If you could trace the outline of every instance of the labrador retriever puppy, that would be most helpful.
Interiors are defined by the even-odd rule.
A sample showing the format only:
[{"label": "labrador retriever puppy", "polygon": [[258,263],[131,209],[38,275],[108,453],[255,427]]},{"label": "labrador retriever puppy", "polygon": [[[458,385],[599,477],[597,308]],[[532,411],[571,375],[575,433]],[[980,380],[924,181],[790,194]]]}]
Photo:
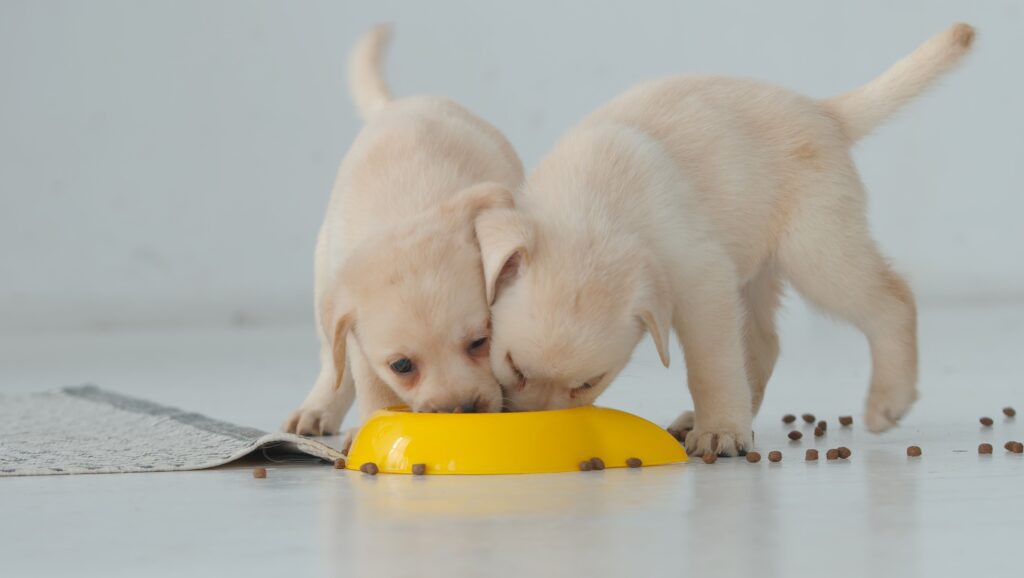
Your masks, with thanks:
[{"label": "labrador retriever puppy", "polygon": [[612,101],[567,133],[526,182],[517,210],[493,211],[477,220],[493,323],[491,362],[512,411],[563,408],[593,403],[626,364],[645,330],[652,335],[663,365],[669,365],[669,330],[674,329],[682,346],[695,413],[683,413],[669,428],[689,431],[684,444],[694,454],[734,455],[752,446],[751,426],[779,352],[774,318],[784,280],[816,306],[857,326],[869,341],[874,366],[866,408],[866,425],[876,433],[894,426],[916,400],[917,360],[915,301],[907,283],[892,270],[870,236],[865,214],[865,193],[849,152],[852,145],[948,70],[970,49],[975,33],[969,25],[958,24],[928,41],[871,83],[840,97],[819,101],[756,81],[706,76],[673,77],[641,85]]},{"label": "labrador retriever puppy", "polygon": [[489,210],[512,207],[512,192],[523,180],[522,164],[512,147],[497,129],[445,97],[421,96],[392,100],[379,68],[389,32],[382,26],[366,34],[351,55],[349,81],[354,100],[366,124],[341,164],[315,248],[315,309],[320,342],[321,370],[308,397],[284,424],[284,430],[302,434],[322,435],[336,432],[356,396],[363,418],[381,408],[404,403],[416,411],[494,412],[502,409],[502,393],[488,365],[490,316],[474,222]]}]

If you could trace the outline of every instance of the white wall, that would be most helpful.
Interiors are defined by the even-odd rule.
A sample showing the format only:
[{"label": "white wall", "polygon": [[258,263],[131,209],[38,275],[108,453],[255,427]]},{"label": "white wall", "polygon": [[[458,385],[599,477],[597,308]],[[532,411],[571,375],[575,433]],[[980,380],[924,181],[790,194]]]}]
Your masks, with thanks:
[{"label": "white wall", "polygon": [[872,196],[872,223],[883,245],[925,299],[1012,299],[1024,297],[1024,228],[1017,223],[1023,204],[1024,114],[1018,104],[1024,94],[1024,15],[1019,1],[738,2],[414,2],[45,2],[4,0],[0,5],[0,330],[305,321],[311,316],[312,245],[337,163],[358,128],[343,82],[345,54],[360,32],[376,21],[395,21],[397,34],[388,71],[398,94],[441,92],[457,99],[504,129],[528,165],[533,165],[561,132],[597,105],[642,79],[679,72],[709,72],[765,78],[818,97],[832,95],[865,82],[932,34],[961,19],[981,29],[976,52],[960,70],[861,145],[856,154]]}]

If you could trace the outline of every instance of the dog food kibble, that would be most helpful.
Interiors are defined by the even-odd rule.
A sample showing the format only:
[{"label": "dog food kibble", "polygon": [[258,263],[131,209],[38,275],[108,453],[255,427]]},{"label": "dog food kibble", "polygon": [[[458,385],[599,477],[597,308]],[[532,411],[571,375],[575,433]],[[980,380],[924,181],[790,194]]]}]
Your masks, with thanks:
[{"label": "dog food kibble", "polygon": [[626,460],[626,465],[630,468],[638,468],[642,466],[642,462],[640,458],[632,457]]},{"label": "dog food kibble", "polygon": [[375,476],[379,472],[379,468],[375,463],[371,462],[367,462],[360,467],[360,471],[368,475]]},{"label": "dog food kibble", "polygon": [[840,416],[839,421],[842,426],[851,426],[853,423],[853,417],[851,416]]},{"label": "dog food kibble", "polygon": [[848,459],[852,455],[852,451],[846,447],[838,447],[837,450],[837,454],[839,458],[844,459]]},{"label": "dog food kibble", "polygon": [[1008,417],[1015,417],[1016,413],[1015,409],[1012,407],[1006,407],[1002,410],[1004,414],[1004,415]]},{"label": "dog food kibble", "polygon": [[814,449],[807,449],[805,455],[805,461],[816,461],[819,459],[819,455],[818,450]]},{"label": "dog food kibble", "polygon": [[827,430],[827,422],[824,420],[820,420],[817,424],[817,428],[819,428],[824,431],[825,430]]},{"label": "dog food kibble", "polygon": [[803,421],[809,424],[813,423],[817,420],[813,414],[806,413],[802,415],[802,417]]},{"label": "dog food kibble", "polygon": [[824,429],[820,427],[816,427],[814,431],[814,436],[817,437],[821,437],[825,434],[825,430]]},{"label": "dog food kibble", "polygon": [[605,469],[605,464],[601,458],[597,457],[594,457],[590,460],[593,470],[601,470]]},{"label": "dog food kibble", "polygon": [[252,473],[253,477],[258,479],[262,479],[267,477],[267,470],[262,467],[256,467]]},{"label": "dog food kibble", "polygon": [[418,476],[425,475],[426,471],[426,465],[422,463],[413,464],[411,470],[412,474]]},{"label": "dog food kibble", "polygon": [[346,462],[344,458],[339,458],[334,461],[334,468],[337,469],[345,469],[346,465]]},{"label": "dog food kibble", "polygon": [[761,455],[755,451],[751,451],[746,454],[746,458],[747,462],[752,463],[758,463],[761,459]]},{"label": "dog food kibble", "polygon": [[993,454],[993,446],[988,443],[983,443],[978,446],[978,454]]},{"label": "dog food kibble", "polygon": [[908,457],[918,457],[922,455],[922,449],[918,446],[909,446],[906,451]]},{"label": "dog food kibble", "polygon": [[790,440],[796,441],[801,439],[803,435],[800,431],[794,430],[789,432],[788,436]]},{"label": "dog food kibble", "polygon": [[782,421],[785,423],[792,423],[796,421],[796,416],[791,414],[787,414],[783,416]]},{"label": "dog food kibble", "polygon": [[782,453],[779,451],[771,451],[768,455],[769,461],[774,463],[782,461]]},{"label": "dog food kibble", "polygon": [[979,421],[983,427],[990,427],[992,426],[994,422],[992,418],[988,417],[983,417],[979,419]]},{"label": "dog food kibble", "polygon": [[1006,443],[1006,449],[1013,453],[1024,453],[1024,445],[1020,442],[1015,441],[1011,441]]},{"label": "dog food kibble", "polygon": [[579,470],[582,471],[591,471],[593,468],[592,462],[589,460],[584,460],[586,461],[581,461],[579,464]]},{"label": "dog food kibble", "polygon": [[827,460],[835,460],[839,458],[839,453],[837,449],[831,449],[827,450],[826,455]]}]

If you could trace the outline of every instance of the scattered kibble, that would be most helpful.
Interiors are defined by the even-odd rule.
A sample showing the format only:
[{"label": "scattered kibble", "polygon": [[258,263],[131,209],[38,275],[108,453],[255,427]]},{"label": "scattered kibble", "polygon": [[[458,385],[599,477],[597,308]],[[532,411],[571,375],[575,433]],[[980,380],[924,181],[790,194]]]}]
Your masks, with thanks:
[{"label": "scattered kibble", "polygon": [[792,414],[787,414],[783,416],[782,421],[785,423],[792,423],[796,421],[796,416]]},{"label": "scattered kibble", "polygon": [[1015,409],[1012,407],[1007,407],[1003,408],[1003,412],[1005,416],[1010,417],[1015,417],[1016,413]]},{"label": "scattered kibble", "polygon": [[422,463],[413,464],[411,470],[412,474],[418,476],[426,474],[426,465]]},{"label": "scattered kibble", "polygon": [[828,449],[826,453],[826,456],[827,460],[835,460],[839,458],[839,453],[837,449]]},{"label": "scattered kibble", "polygon": [[590,460],[585,460],[580,462],[578,466],[580,471],[590,471],[594,468]]},{"label": "scattered kibble", "polygon": [[758,463],[761,459],[761,454],[755,451],[751,451],[746,454],[746,458],[747,462],[752,463]]},{"label": "scattered kibble", "polygon": [[839,422],[842,426],[847,427],[851,426],[853,423],[853,416],[839,416]]},{"label": "scattered kibble", "polygon": [[705,464],[714,464],[717,460],[717,456],[715,453],[707,452],[703,454],[702,459]]},{"label": "scattered kibble", "polygon": [[1008,441],[1004,444],[1004,448],[1009,451],[1010,449],[1016,442],[1012,441]]},{"label": "scattered kibble", "polygon": [[770,462],[776,463],[781,461],[783,457],[781,451],[772,451],[768,453],[768,458]]},{"label": "scattered kibble", "polygon": [[815,416],[812,414],[806,413],[802,415],[802,417],[803,421],[809,424],[815,422],[816,420]]},{"label": "scattered kibble", "polygon": [[360,466],[360,471],[368,475],[375,476],[379,471],[378,465],[373,462],[366,462]]},{"label": "scattered kibble", "polygon": [[267,472],[266,468],[262,467],[258,467],[253,470],[252,474],[254,478],[258,479],[262,479],[267,477]]},{"label": "scattered kibble", "polygon": [[590,460],[593,470],[601,470],[605,469],[605,464],[601,458],[597,457],[594,457]]},{"label": "scattered kibble", "polygon": [[918,446],[909,446],[906,451],[908,457],[918,457],[922,455],[922,449]]},{"label": "scattered kibble", "polygon": [[982,426],[986,427],[990,427],[993,425],[994,421],[992,418],[988,417],[981,417],[979,420]]},{"label": "scattered kibble", "polygon": [[852,451],[846,447],[838,447],[837,452],[839,458],[844,459],[848,459],[852,455]]},{"label": "scattered kibble", "polygon": [[819,428],[823,430],[827,430],[827,422],[824,420],[819,420],[817,424],[817,428]]},{"label": "scattered kibble", "polygon": [[819,459],[819,455],[818,450],[814,449],[807,449],[805,455],[805,461],[816,461]]},{"label": "scattered kibble", "polygon": [[983,443],[978,446],[978,454],[993,454],[993,446],[988,443]]},{"label": "scattered kibble", "polygon": [[334,462],[334,468],[337,469],[345,469],[346,465],[346,460],[343,458],[337,458]]},{"label": "scattered kibble", "polygon": [[814,431],[814,436],[817,437],[822,437],[825,433],[825,429],[824,429],[820,427],[816,427]]},{"label": "scattered kibble", "polygon": [[788,436],[790,440],[796,441],[802,439],[803,435],[800,431],[794,430],[789,432]]},{"label": "scattered kibble", "polygon": [[638,468],[642,466],[642,460],[635,457],[631,457],[626,460],[626,465],[630,468]]},{"label": "scattered kibble", "polygon": [[1024,452],[1024,444],[1016,441],[1012,441],[1007,443],[1006,447],[1010,452],[1019,454]]}]

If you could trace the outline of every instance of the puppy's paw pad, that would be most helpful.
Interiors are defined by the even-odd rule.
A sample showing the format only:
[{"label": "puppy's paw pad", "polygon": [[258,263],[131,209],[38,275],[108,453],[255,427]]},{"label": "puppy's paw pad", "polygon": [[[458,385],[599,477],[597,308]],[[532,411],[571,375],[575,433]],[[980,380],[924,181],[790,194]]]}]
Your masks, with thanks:
[{"label": "puppy's paw pad", "polygon": [[694,456],[701,456],[707,454],[715,454],[723,456],[735,456],[752,448],[752,436],[750,431],[742,432],[723,430],[705,430],[695,429],[688,434],[685,441],[685,446],[688,453]]},{"label": "puppy's paw pad", "polygon": [[913,389],[906,389],[902,390],[891,390],[883,392],[872,392],[869,396],[865,413],[865,423],[868,430],[874,433],[883,432],[897,425],[899,421],[909,410],[917,398],[917,392]]}]

